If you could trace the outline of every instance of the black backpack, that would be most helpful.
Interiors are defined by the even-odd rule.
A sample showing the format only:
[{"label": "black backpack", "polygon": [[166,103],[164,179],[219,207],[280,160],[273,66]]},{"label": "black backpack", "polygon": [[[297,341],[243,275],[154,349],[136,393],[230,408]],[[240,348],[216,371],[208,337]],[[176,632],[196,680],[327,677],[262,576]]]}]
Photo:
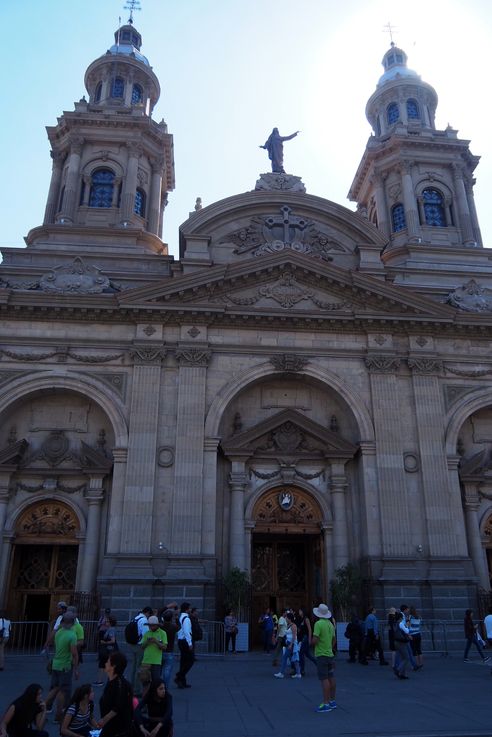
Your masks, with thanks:
[{"label": "black backpack", "polygon": [[126,642],[131,645],[136,645],[139,641],[139,637],[138,624],[136,618],[133,618],[125,627],[124,634]]},{"label": "black backpack", "polygon": [[199,641],[203,640],[203,631],[201,626],[198,621],[195,617],[190,617],[192,638],[193,642]]}]

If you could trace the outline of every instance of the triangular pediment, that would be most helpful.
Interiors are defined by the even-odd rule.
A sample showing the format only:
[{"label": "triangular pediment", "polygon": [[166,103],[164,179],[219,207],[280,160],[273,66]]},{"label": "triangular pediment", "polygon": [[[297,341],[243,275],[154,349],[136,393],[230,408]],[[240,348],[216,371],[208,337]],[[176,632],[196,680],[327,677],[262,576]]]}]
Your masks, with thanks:
[{"label": "triangular pediment", "polygon": [[221,442],[223,451],[227,456],[258,457],[288,457],[337,458],[348,459],[354,457],[358,447],[346,440],[337,433],[326,428],[297,411],[292,409],[287,409],[270,417],[244,432],[238,433]]},{"label": "triangular pediment", "polygon": [[5,467],[3,468],[10,467],[16,468],[23,458],[29,444],[25,439],[22,439],[9,445],[0,451],[0,466]]},{"label": "triangular pediment", "polygon": [[453,309],[408,292],[373,277],[327,264],[315,263],[300,254],[274,255],[259,262],[251,262],[215,267],[167,280],[158,284],[127,291],[117,297],[121,307],[175,310],[199,310],[226,313],[266,313],[327,316],[335,314],[357,317],[367,315],[417,315],[435,319],[452,317],[455,313]]}]

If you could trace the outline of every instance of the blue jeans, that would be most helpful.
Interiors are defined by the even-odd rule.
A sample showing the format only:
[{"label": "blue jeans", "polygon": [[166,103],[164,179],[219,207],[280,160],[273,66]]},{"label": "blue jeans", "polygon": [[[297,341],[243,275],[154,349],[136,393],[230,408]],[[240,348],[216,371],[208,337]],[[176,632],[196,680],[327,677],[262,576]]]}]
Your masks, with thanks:
[{"label": "blue jeans", "polygon": [[291,658],[295,657],[293,651],[287,647],[283,647],[283,652],[280,671],[284,676],[288,664],[290,660],[291,666],[295,667],[296,674],[300,673],[299,659],[295,660],[291,660]]},{"label": "blue jeans", "polygon": [[164,652],[162,660],[162,674],[161,676],[167,689],[168,689],[171,678],[174,665],[174,653],[168,653]]}]

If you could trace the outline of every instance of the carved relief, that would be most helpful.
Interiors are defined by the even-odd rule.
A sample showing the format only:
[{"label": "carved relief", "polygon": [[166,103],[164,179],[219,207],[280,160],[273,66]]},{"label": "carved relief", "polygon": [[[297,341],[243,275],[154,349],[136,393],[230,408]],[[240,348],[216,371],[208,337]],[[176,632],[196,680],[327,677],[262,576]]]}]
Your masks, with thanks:
[{"label": "carved relief", "polygon": [[43,291],[49,293],[64,293],[99,294],[110,287],[110,283],[108,277],[104,276],[99,269],[93,266],[86,266],[81,258],[76,257],[71,264],[55,267],[53,270],[42,276],[39,282],[39,288]]},{"label": "carved relief", "polygon": [[303,430],[292,422],[288,421],[269,433],[266,444],[258,445],[256,451],[273,451],[285,454],[291,454],[295,452],[306,451],[320,454],[324,451],[321,443],[315,444],[309,442]]},{"label": "carved relief", "polygon": [[68,357],[78,362],[87,363],[102,363],[114,361],[123,357],[124,353],[95,355],[93,354],[79,354],[68,348],[62,347],[46,352],[21,352],[10,350],[6,348],[0,349],[0,354],[17,361],[21,361],[36,362],[56,357],[58,363],[65,363]]},{"label": "carved relief", "polygon": [[299,372],[309,364],[309,360],[301,356],[294,354],[282,354],[278,355],[270,356],[270,361],[275,368],[280,371]]},{"label": "carved relief", "polygon": [[453,374],[459,376],[469,377],[472,378],[484,376],[492,374],[492,367],[489,367],[481,369],[476,368],[460,369],[445,364],[445,371]]},{"label": "carved relief", "polygon": [[169,446],[161,446],[158,450],[157,462],[159,466],[165,468],[170,467],[173,465],[175,457],[175,452],[173,447]]},{"label": "carved relief", "polygon": [[69,538],[76,539],[76,535],[79,530],[79,524],[75,513],[67,506],[61,503],[52,502],[39,504],[26,510],[19,520],[16,526],[16,534],[19,536]]},{"label": "carved relief", "polygon": [[108,385],[123,398],[126,396],[126,389],[127,375],[124,373],[96,373],[86,372],[86,375],[90,376]]},{"label": "carved relief", "polygon": [[[255,523],[255,529],[276,528],[282,529],[291,526],[319,531],[321,522],[323,517],[320,509],[315,500],[302,490],[294,486],[289,485],[272,489],[261,498],[254,507],[253,516]],[[289,503],[284,506],[280,503],[280,499],[286,499]]]},{"label": "carved relief", "polygon": [[267,173],[261,174],[255,185],[255,190],[276,190],[306,193],[305,186],[299,176],[269,172]]},{"label": "carved relief", "polygon": [[254,258],[286,250],[290,250],[327,261],[332,260],[331,251],[346,251],[330,234],[319,229],[313,221],[293,215],[290,207],[284,205],[280,210],[281,215],[273,215],[265,218],[253,217],[249,225],[231,233],[221,243],[233,242],[237,246],[235,253],[239,255],[249,251]]},{"label": "carved relief", "polygon": [[402,361],[398,358],[383,356],[367,356],[364,360],[366,366],[370,373],[393,373],[397,372]]},{"label": "carved relief", "polygon": [[166,355],[166,349],[162,346],[135,346],[129,353],[130,357],[134,360],[134,363],[143,365],[150,364],[160,364]]},{"label": "carved relief", "polygon": [[466,394],[474,390],[478,387],[471,386],[459,385],[444,385],[443,388],[446,410],[447,411],[453,403]]},{"label": "carved relief", "polygon": [[487,289],[479,285],[475,280],[471,279],[467,283],[450,293],[446,301],[454,307],[465,311],[479,313],[492,311],[492,290]]}]

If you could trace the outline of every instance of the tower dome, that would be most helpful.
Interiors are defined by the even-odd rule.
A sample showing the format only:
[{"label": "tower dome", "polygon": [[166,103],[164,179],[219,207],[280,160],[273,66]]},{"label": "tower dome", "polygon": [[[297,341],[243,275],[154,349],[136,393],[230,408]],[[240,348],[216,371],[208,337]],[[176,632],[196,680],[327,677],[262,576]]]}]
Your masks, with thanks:
[{"label": "tower dome", "polygon": [[124,108],[150,116],[160,96],[160,84],[147,58],[141,53],[142,37],[130,22],[116,30],[114,35],[115,43],[100,57],[90,64],[86,72],[84,81],[89,97],[89,104],[100,108],[119,109]]},{"label": "tower dome", "polygon": [[435,129],[435,114],[438,98],[434,88],[422,80],[418,74],[407,66],[407,54],[392,43],[390,48],[385,54],[382,60],[384,72],[378,81],[376,90],[370,98],[366,107],[366,116],[372,127],[375,135],[379,137],[386,136],[396,128],[426,128]]}]

